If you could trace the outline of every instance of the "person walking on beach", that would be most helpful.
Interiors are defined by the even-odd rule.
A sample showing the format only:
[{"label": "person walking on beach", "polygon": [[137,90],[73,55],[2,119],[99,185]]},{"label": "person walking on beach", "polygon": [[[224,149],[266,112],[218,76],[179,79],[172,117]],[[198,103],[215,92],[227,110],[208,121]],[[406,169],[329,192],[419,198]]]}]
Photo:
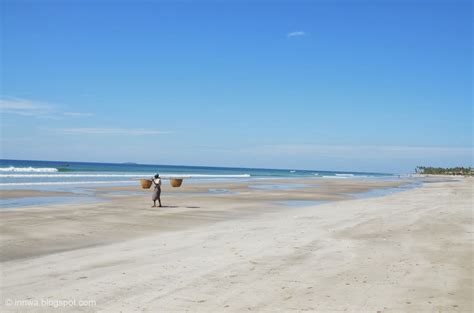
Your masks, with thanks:
[{"label": "person walking on beach", "polygon": [[156,202],[158,199],[159,203],[159,207],[162,207],[161,200],[161,180],[159,175],[157,172],[152,179],[153,184],[155,185],[154,190],[152,197],[152,202],[153,200],[154,204],[152,207],[156,207]]}]

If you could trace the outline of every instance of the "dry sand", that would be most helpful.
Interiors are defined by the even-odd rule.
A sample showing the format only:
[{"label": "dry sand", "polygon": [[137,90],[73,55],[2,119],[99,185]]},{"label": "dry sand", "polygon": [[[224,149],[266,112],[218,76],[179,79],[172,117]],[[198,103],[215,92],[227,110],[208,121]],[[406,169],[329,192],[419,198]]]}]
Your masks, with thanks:
[{"label": "dry sand", "polygon": [[[1,212],[1,312],[232,312],[304,312],[473,312],[473,182],[471,178],[456,181],[426,183],[422,187],[382,197],[365,199],[351,199],[347,194],[393,183],[377,183],[353,181],[320,181],[314,185],[294,191],[249,189],[243,184],[232,184],[225,187],[232,193],[211,195],[204,193],[211,185],[189,186],[180,193],[165,193],[165,203],[174,205],[158,209],[150,208],[149,196],[118,194],[116,189],[97,189],[96,193],[102,200],[96,203],[8,209]],[[336,200],[329,203],[313,206],[291,207],[278,201],[287,200]],[[67,303],[70,307],[58,310],[50,306],[61,300],[76,300]]]}]

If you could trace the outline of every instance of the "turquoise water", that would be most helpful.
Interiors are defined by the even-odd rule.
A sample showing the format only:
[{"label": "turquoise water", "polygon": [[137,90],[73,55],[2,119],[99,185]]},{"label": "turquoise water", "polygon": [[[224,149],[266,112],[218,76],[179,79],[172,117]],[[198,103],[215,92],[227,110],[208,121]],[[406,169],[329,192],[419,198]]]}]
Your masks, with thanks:
[{"label": "turquoise water", "polygon": [[67,189],[67,186],[81,186],[102,184],[109,185],[119,185],[136,184],[139,178],[148,178],[158,172],[162,178],[181,177],[196,180],[222,179],[233,180],[268,178],[297,178],[304,177],[344,179],[370,177],[378,178],[387,177],[393,177],[393,174],[379,173],[348,172],[309,170],[277,169],[239,168],[168,165],[151,165],[127,163],[120,164],[114,163],[95,163],[77,162],[9,160],[1,159],[0,164],[0,189],[9,189],[18,187],[45,186],[59,186],[63,189]]}]

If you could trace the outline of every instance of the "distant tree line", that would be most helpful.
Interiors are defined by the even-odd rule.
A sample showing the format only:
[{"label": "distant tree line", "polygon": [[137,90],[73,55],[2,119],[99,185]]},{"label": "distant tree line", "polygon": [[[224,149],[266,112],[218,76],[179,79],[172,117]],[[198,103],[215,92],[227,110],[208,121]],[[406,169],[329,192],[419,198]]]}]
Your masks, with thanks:
[{"label": "distant tree line", "polygon": [[474,169],[470,167],[455,167],[451,168],[431,167],[417,166],[415,170],[415,173],[420,174],[443,175],[452,175],[473,176],[474,174]]}]

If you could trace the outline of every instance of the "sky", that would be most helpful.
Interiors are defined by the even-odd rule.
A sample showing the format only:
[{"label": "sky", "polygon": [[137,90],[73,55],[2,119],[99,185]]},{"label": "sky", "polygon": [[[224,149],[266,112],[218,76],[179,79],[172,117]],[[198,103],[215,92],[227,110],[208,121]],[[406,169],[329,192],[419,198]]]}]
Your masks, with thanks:
[{"label": "sky", "polygon": [[333,170],[374,171],[401,173],[412,172],[415,166],[473,166],[472,91],[473,49],[472,1],[442,0],[251,1],[24,1],[1,0],[1,85],[0,94],[1,124],[0,132],[1,158],[12,159],[111,162]]}]

